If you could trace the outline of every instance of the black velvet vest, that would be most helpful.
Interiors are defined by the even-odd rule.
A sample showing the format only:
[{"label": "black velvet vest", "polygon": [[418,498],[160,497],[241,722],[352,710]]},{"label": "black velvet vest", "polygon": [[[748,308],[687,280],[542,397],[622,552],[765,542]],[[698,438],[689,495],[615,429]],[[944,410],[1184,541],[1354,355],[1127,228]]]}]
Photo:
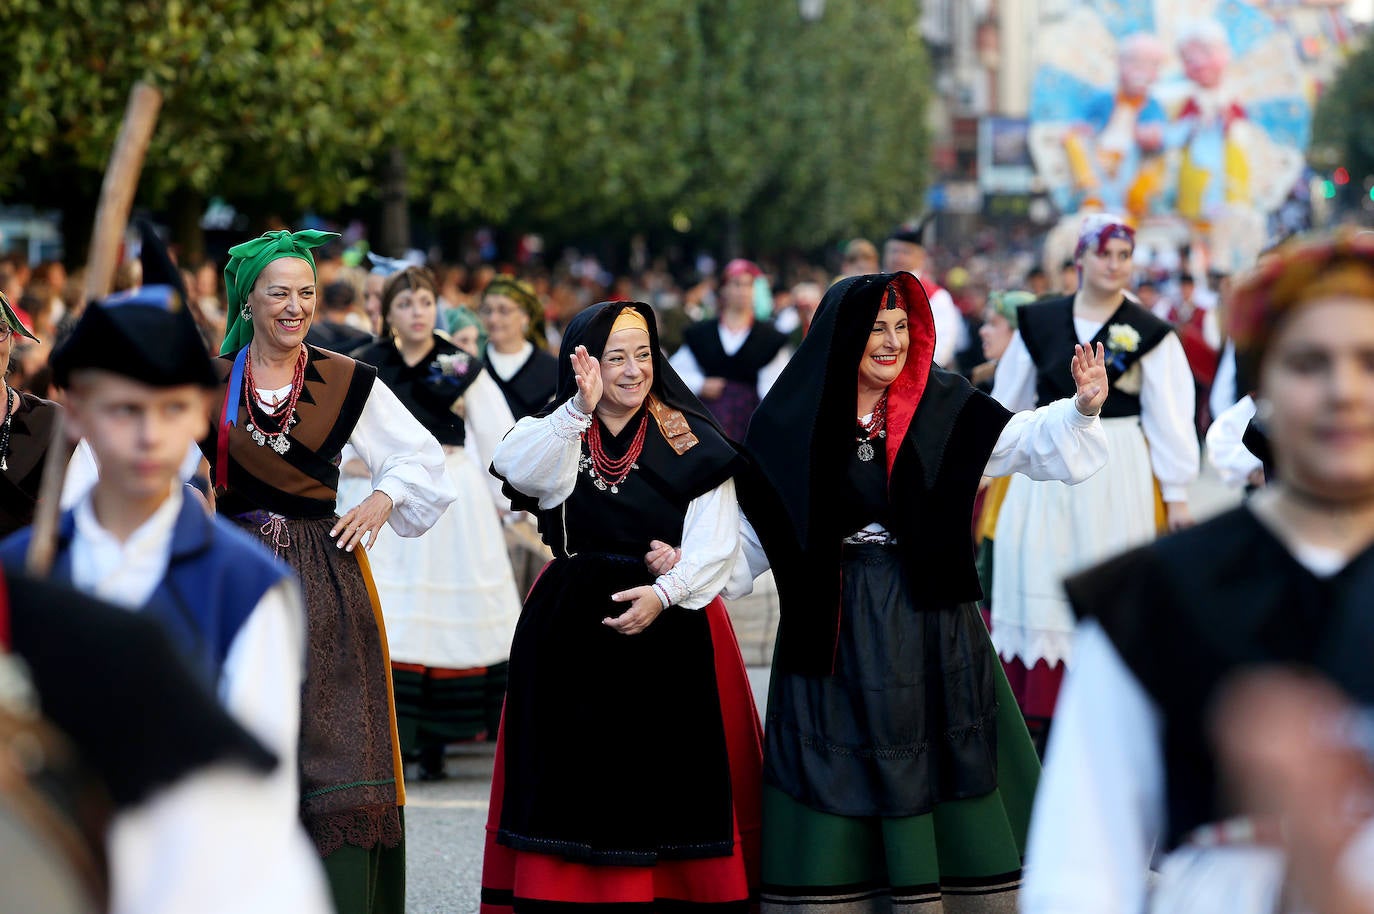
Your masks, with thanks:
[{"label": "black velvet vest", "polygon": [[1176,847],[1194,828],[1232,815],[1219,789],[1206,719],[1218,691],[1230,675],[1246,667],[1268,664],[1289,664],[1317,670],[1361,704],[1374,703],[1374,666],[1369,659],[1369,646],[1374,643],[1374,546],[1329,578],[1318,578],[1301,565],[1247,508],[1237,508],[1203,524],[1117,558],[1067,581],[1066,588],[1077,615],[1096,619],[1163,715],[1168,847]]},{"label": "black velvet vest", "polygon": [[691,325],[684,333],[684,345],[688,346],[704,376],[721,378],[748,384],[757,384],[760,370],[769,364],[787,342],[787,338],[768,323],[755,323],[742,347],[733,356],[726,353],[721,342],[718,321],[710,320]]},{"label": "black velvet vest", "polygon": [[[1071,364],[1077,339],[1073,315],[1073,296],[1021,306],[1018,310],[1018,330],[1037,368],[1037,406],[1043,406],[1060,399],[1076,396],[1077,388],[1071,373]],[[1103,419],[1140,415],[1140,393],[1129,393],[1116,386],[1119,379],[1174,329],[1145,309],[1129,301],[1124,301],[1089,343],[1093,346],[1101,342],[1106,351],[1109,393],[1101,412]],[[1110,331],[1116,325],[1128,325],[1140,336],[1133,350],[1113,349]]]}]

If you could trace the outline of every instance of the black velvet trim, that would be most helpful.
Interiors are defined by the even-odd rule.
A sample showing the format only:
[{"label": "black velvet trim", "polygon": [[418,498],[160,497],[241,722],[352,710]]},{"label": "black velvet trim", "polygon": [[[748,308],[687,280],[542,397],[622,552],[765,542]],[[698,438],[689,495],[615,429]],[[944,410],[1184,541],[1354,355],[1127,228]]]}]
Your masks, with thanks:
[{"label": "black velvet trim", "polygon": [[653,851],[626,849],[595,849],[586,844],[524,836],[502,829],[498,833],[498,843],[519,851],[557,855],[569,860],[592,865],[619,866],[651,866],[661,860],[689,860],[725,857],[732,853],[734,845],[733,840],[687,845],[664,845]]},{"label": "black velvet trim", "polygon": [[[377,376],[377,370],[364,362],[356,362],[347,392],[331,431],[319,447],[319,454],[336,455],[341,452],[354,430],[366,404],[367,400]],[[336,484],[330,488],[338,488]]]}]

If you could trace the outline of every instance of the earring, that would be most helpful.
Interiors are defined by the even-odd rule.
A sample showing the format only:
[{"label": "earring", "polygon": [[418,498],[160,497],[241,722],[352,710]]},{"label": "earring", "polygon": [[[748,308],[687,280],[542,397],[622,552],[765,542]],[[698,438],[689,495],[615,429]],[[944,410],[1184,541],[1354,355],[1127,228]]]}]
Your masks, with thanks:
[{"label": "earring", "polygon": [[252,313],[249,305],[245,303],[241,309],[241,317],[245,320],[251,320]]}]

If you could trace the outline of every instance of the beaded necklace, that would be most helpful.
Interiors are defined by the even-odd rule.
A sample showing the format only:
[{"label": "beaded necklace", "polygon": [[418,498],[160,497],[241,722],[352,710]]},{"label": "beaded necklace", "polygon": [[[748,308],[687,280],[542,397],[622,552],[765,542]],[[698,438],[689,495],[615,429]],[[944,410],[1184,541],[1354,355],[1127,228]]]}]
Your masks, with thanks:
[{"label": "beaded necklace", "polygon": [[[254,379],[251,354],[245,359],[244,382],[243,386],[245,403],[249,412],[249,421],[245,427],[258,447],[268,446],[279,455],[283,455],[289,451],[291,443],[287,436],[290,430],[298,421],[295,409],[303,388],[304,375],[307,362],[307,351],[303,343],[300,349],[288,395],[285,399],[269,408],[264,408],[259,404],[255,404],[257,387]],[[255,421],[254,407],[278,428],[274,431],[264,429],[261,422]]]},{"label": "beaded necklace", "polygon": [[647,430],[648,416],[647,412],[642,418],[635,435],[625,455],[620,458],[611,459],[603,449],[599,422],[594,420],[583,436],[588,446],[589,453],[580,458],[579,469],[586,471],[598,490],[603,491],[609,488],[612,494],[617,494],[619,485],[625,481],[631,471],[638,468],[637,461],[643,449]]},{"label": "beaded necklace", "polygon": [[4,387],[5,395],[6,414],[0,429],[0,471],[8,470],[7,459],[10,448],[12,423],[15,408],[11,389],[1,380],[0,385]]},{"label": "beaded necklace", "polygon": [[888,393],[885,389],[876,404],[868,421],[859,421],[856,434],[858,444],[857,455],[860,461],[869,462],[874,458],[876,452],[871,442],[875,439],[886,439],[886,423],[888,400]]}]

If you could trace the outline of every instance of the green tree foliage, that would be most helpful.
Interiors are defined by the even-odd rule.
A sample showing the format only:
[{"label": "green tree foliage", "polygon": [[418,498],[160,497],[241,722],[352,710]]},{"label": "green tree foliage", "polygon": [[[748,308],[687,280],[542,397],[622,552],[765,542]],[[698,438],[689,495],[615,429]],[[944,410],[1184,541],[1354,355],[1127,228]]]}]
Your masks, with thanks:
[{"label": "green tree foliage", "polygon": [[1326,89],[1318,105],[1314,122],[1314,149],[1328,148],[1334,155],[1334,164],[1346,167],[1358,185],[1361,177],[1374,175],[1374,121],[1368,114],[1374,109],[1374,43],[1367,42],[1349,58],[1334,83]]},{"label": "green tree foliage", "polygon": [[925,174],[926,65],[911,0],[830,0],[821,21],[804,22],[793,0],[281,0],[8,0],[0,10],[0,45],[11,50],[0,89],[0,194],[42,202],[58,183],[90,198],[118,128],[129,86],[138,78],[152,79],[167,95],[140,190],[145,204],[212,193],[286,213],[308,206],[324,212],[377,197],[380,166],[394,148],[405,153],[408,194],[419,211],[463,222],[481,221],[560,232],[656,230],[687,219],[693,226],[730,225],[748,249],[817,243],[858,232],[876,232],[918,207]]}]

